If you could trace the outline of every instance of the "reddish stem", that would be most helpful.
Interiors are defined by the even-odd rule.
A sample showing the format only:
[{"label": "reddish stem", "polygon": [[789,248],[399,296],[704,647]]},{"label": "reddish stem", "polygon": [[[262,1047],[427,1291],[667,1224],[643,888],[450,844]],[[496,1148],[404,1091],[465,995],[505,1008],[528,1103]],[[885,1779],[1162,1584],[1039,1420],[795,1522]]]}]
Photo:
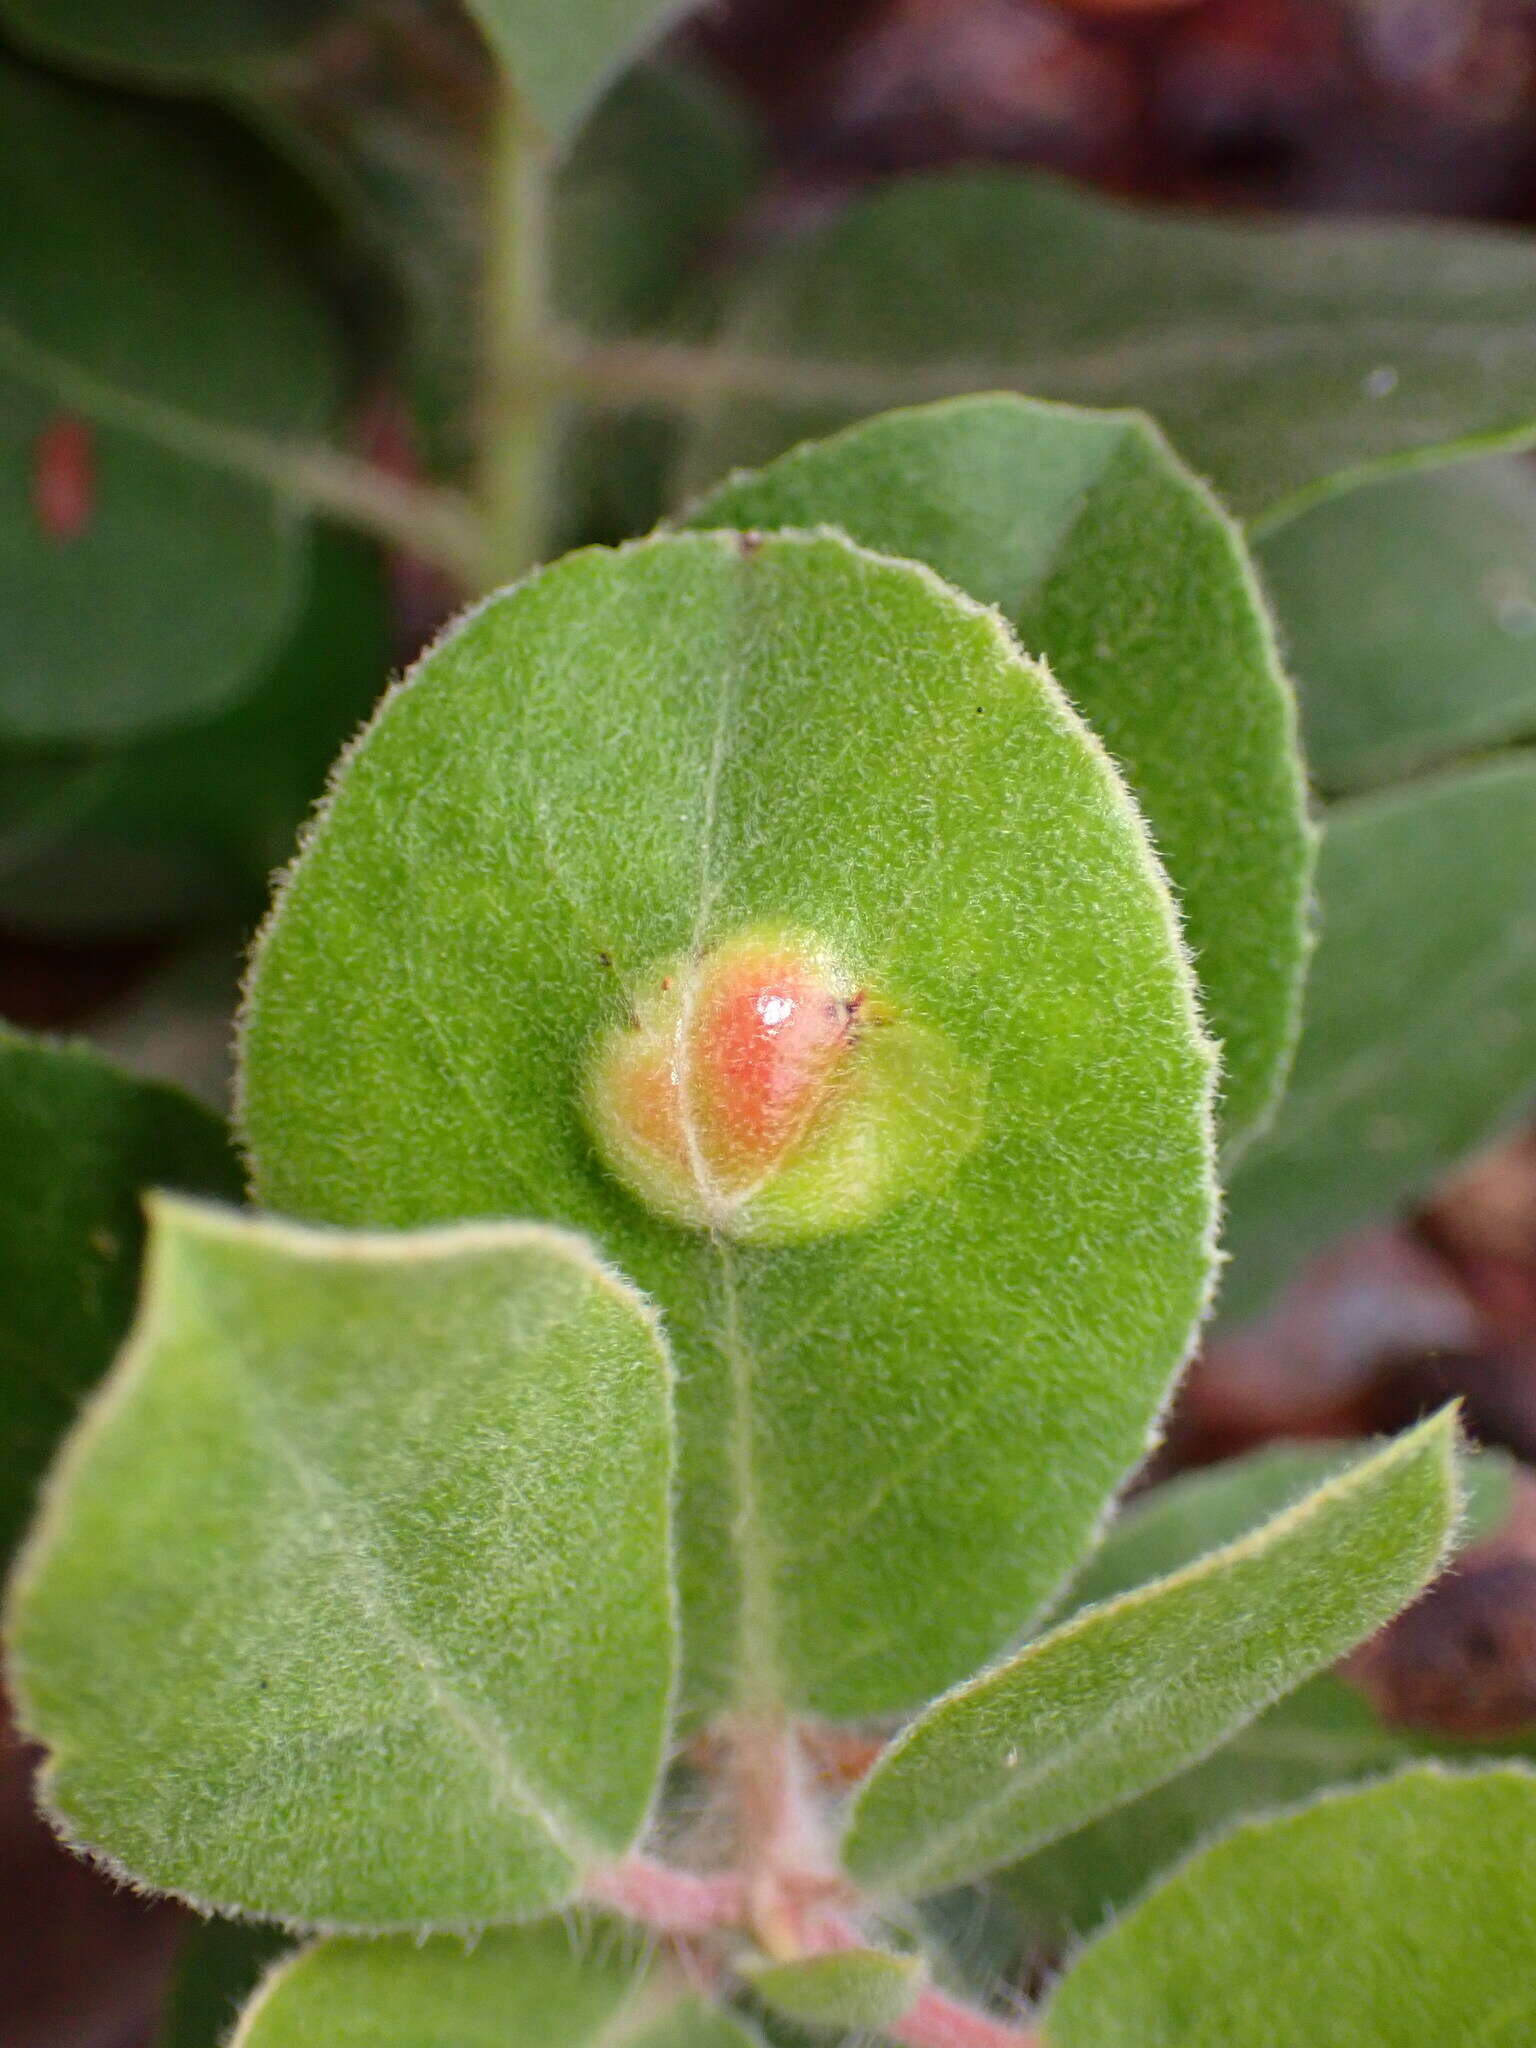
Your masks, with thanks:
[{"label": "reddish stem", "polygon": [[890,2029],[892,2038],[910,2048],[1043,2048],[1043,2038],[1033,2030],[997,2020],[930,1987],[921,1992],[905,2016]]},{"label": "reddish stem", "polygon": [[590,1902],[606,1905],[667,1935],[699,1935],[724,1927],[741,1925],[746,1916],[746,1888],[735,1874],[699,1875],[671,1868],[636,1855],[586,1873],[584,1895]]}]

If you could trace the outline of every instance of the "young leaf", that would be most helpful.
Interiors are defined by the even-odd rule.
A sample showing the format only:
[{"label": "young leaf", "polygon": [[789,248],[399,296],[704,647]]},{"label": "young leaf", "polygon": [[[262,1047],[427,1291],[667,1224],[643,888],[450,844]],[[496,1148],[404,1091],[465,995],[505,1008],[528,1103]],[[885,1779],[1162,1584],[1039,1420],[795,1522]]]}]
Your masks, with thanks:
[{"label": "young leaf", "polygon": [[1380,1777],[1424,1756],[1426,1746],[1384,1729],[1362,1697],[1332,1675],[1322,1675],[1283,1699],[1195,1767],[1049,1845],[991,1880],[1036,1937],[1052,1943],[1089,1936],[1200,1845],[1242,1820],[1300,1803],[1324,1792]]},{"label": "young leaf", "polygon": [[78,932],[144,931],[190,922],[212,923],[255,914],[271,871],[285,858],[339,746],[365,716],[388,677],[389,651],[384,575],[376,548],[351,535],[320,527],[309,544],[306,600],[289,638],[263,674],[230,705],[177,730],[105,748],[76,747],[64,752],[0,751],[0,916],[23,930]]},{"label": "young leaf", "polygon": [[[1171,1573],[1252,1530],[1358,1460],[1365,1446],[1336,1440],[1274,1443],[1243,1457],[1184,1473],[1140,1496],[1117,1515],[1100,1546],[1070,1588],[1059,1617]],[[1456,1535],[1459,1549],[1492,1533],[1506,1518],[1512,1502],[1516,1462],[1503,1451],[1463,1449],[1458,1459],[1458,1478],[1463,1497],[1463,1516]]]},{"label": "young leaf", "polygon": [[0,1026],[0,1333],[0,1563],[9,1557],[30,1513],[36,1484],[83,1396],[106,1369],[129,1323],[137,1283],[144,1190],[156,1184],[236,1198],[241,1178],[225,1129],[216,1117],[176,1089],[123,1074],[84,1045],[48,1043]]},{"label": "young leaf", "polygon": [[1263,542],[1262,569],[1283,621],[1287,648],[1301,687],[1309,765],[1321,788],[1343,793],[1400,778],[1459,751],[1536,734],[1536,581],[1530,566],[1536,550],[1536,475],[1526,460],[1502,459],[1382,482],[1315,509]]},{"label": "young leaf", "polygon": [[689,513],[690,525],[756,528],[834,524],[871,548],[920,560],[1009,619],[1024,646],[1043,656],[1127,777],[1180,898],[1208,1021],[1223,1050],[1221,1108],[1229,1151],[1266,1115],[1283,1079],[1298,1021],[1311,845],[1291,700],[1247,554],[1229,521],[1146,419],[1090,413],[999,394],[884,415],[728,482]]},{"label": "young leaf", "polygon": [[1285,1691],[1332,1661],[1400,1608],[1435,1570],[1455,1521],[1454,1418],[1447,1412],[1364,1460],[1249,1536],[1150,1586],[1085,1611],[929,1709],[891,1749],[864,1783],[854,1807],[843,1855],[856,1880],[885,1891],[913,1894],[968,1881],[1084,1824],[1196,1761]]},{"label": "young leaf", "polygon": [[570,1895],[583,1864],[623,1852],[645,1820],[665,1735],[673,1637],[667,1551],[669,1452],[667,1367],[650,1310],[576,1239],[533,1225],[483,1225],[396,1237],[348,1237],[177,1203],[157,1204],[144,1306],[131,1345],[64,1459],[16,1579],[12,1618],[15,1694],[28,1729],[51,1748],[45,1792],[66,1834],[142,1880],[222,1910],[364,1928],[475,1923],[536,1913]]},{"label": "young leaf", "polygon": [[687,473],[693,489],[711,483],[733,464],[762,462],[796,441],[880,408],[967,390],[1012,389],[1089,404],[1136,404],[1154,414],[1183,455],[1245,516],[1272,521],[1382,468],[1439,459],[1474,445],[1520,445],[1536,437],[1536,371],[1526,337],[1536,258],[1528,236],[1441,225],[1228,222],[1107,200],[1036,174],[968,171],[890,183],[769,262],[749,262],[721,336],[717,388],[746,394],[721,405],[692,448]]},{"label": "young leaf", "polygon": [[1243,1161],[1230,1186],[1223,1309],[1230,1319],[1253,1312],[1306,1255],[1350,1227],[1405,1203],[1519,1112],[1536,1082],[1536,755],[1516,755],[1338,806],[1329,814],[1318,870],[1322,930],[1310,977],[1306,1022],[1291,1084],[1274,1127]]},{"label": "young leaf", "polygon": [[[1385,1728],[1360,1694],[1330,1674],[1308,1681],[1191,1770],[1053,1844],[992,1880],[1036,1932],[1051,1940],[1089,1933],[1200,1842],[1236,1820],[1386,1771],[1441,1749],[1458,1756],[1479,1754],[1467,1745]],[[1187,1474],[1145,1495],[1117,1520],[1089,1567],[1072,1588],[1069,1611],[1144,1583],[1237,1536],[1339,1469],[1360,1447],[1336,1444],[1297,1444],[1274,1447],[1222,1466]],[[1467,1506],[1457,1534],[1457,1549],[1486,1537],[1504,1522],[1510,1507],[1514,1461],[1485,1450],[1458,1460]]]},{"label": "young leaf", "polygon": [[1334,1796],[1287,1817],[1247,1825],[1192,1861],[1078,1954],[1048,2005],[1043,2032],[1048,2048],[1332,2048],[1520,2048],[1536,2030],[1536,1898],[1528,1879],[1536,1860],[1536,1773],[1507,1767],[1457,1775],[1423,1767],[1366,1790]]},{"label": "young leaf", "polygon": [[198,0],[194,7],[181,0],[19,0],[0,0],[0,18],[19,41],[49,60],[95,72],[108,72],[162,86],[214,87],[239,81],[251,68],[282,58],[302,36],[330,14],[342,14],[338,0]]},{"label": "young leaf", "polygon": [[752,2037],[734,2019],[703,2004],[662,1966],[650,1967],[635,1947],[605,1930],[580,1934],[554,1922],[519,1930],[493,1930],[470,1949],[447,1939],[326,1940],[308,1949],[270,1975],[243,2017],[229,2048],[620,2048],[751,2048]]},{"label": "young leaf", "polygon": [[303,530],[268,483],[248,480],[250,450],[318,434],[337,406],[342,369],[341,337],[262,196],[218,141],[162,111],[53,79],[0,60],[0,126],[8,141],[6,205],[0,218],[0,445],[6,453],[0,503],[0,605],[7,619],[7,658],[0,676],[0,733],[32,742],[111,739],[192,718],[230,700],[272,654],[302,597]]},{"label": "young leaf", "polygon": [[923,1986],[925,1972],[921,1959],[870,1949],[850,1949],[754,1968],[747,1973],[752,1990],[765,2004],[797,2022],[811,2027],[884,2031],[899,2023]]},{"label": "young leaf", "polygon": [[573,0],[466,0],[514,87],[526,99],[551,137],[558,143],[568,142],[579,123],[622,64],[670,21],[686,13],[690,0]]},{"label": "young leaf", "polygon": [[[683,1595],[695,1704],[746,1688],[839,1714],[917,1702],[1008,1640],[1076,1559],[1108,1492],[1138,1454],[1199,1310],[1209,1260],[1209,1074],[1163,889],[1136,817],[1105,760],[1044,674],[1018,655],[996,620],[916,566],[876,558],[836,536],[742,539],[712,533],[577,555],[480,609],[433,651],[353,751],[257,950],[243,1031],[243,1119],[266,1201],[316,1218],[390,1224],[522,1210],[588,1229],[664,1308],[681,1363]],[[774,1241],[666,1223],[600,1166],[581,1100],[607,1058],[654,1056],[659,1123],[667,1111],[662,1015],[773,927],[813,953],[846,1032],[821,1048],[834,1071],[793,1094],[819,1123],[785,1170],[770,1163],[755,1208],[780,1207]]]}]

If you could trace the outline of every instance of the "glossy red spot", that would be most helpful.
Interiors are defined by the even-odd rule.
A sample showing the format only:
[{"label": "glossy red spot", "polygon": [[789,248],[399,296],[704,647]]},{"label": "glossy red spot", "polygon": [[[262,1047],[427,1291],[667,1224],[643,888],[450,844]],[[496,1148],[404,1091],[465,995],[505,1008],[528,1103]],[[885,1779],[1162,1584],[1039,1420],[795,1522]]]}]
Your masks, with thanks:
[{"label": "glossy red spot", "polygon": [[32,481],[32,508],[40,531],[49,540],[62,543],[76,539],[89,527],[95,510],[96,478],[94,431],[88,422],[62,413],[49,422],[38,435],[33,448]]},{"label": "glossy red spot", "polygon": [[748,951],[701,971],[692,1027],[692,1088],[700,1127],[710,1134],[714,1168],[725,1178],[768,1167],[803,1136],[828,1099],[828,1089],[852,1040],[852,1006],[805,959],[787,952]]}]

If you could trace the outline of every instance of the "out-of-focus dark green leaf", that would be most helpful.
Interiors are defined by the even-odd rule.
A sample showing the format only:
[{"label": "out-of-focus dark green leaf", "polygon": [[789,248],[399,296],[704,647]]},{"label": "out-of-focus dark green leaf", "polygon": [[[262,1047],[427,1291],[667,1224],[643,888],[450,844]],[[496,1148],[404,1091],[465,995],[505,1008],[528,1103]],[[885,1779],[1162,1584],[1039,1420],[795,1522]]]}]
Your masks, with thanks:
[{"label": "out-of-focus dark green leaf", "polygon": [[747,261],[720,338],[719,386],[727,394],[690,449],[687,485],[703,489],[734,464],[762,462],[797,440],[872,411],[961,391],[1004,389],[1098,405],[1133,404],[1152,412],[1184,457],[1245,517],[1271,520],[1381,469],[1536,438],[1536,359],[1529,342],[1536,255],[1528,236],[1439,224],[1225,221],[1108,200],[1036,174],[970,171],[889,183],[768,261]]},{"label": "out-of-focus dark green leaf", "polygon": [[129,1077],[84,1045],[50,1042],[0,1027],[0,1349],[0,1561],[8,1557],[31,1510],[36,1483],[82,1398],[105,1370],[128,1325],[138,1284],[143,1191],[158,1185],[235,1197],[241,1179],[225,1128],[209,1111],[171,1087]]},{"label": "out-of-focus dark green leaf", "polygon": [[1536,471],[1527,461],[1506,458],[1381,482],[1316,508],[1264,541],[1259,554],[1301,693],[1307,755],[1315,780],[1325,790],[1340,794],[1391,781],[1470,748],[1536,735]]},{"label": "out-of-focus dark green leaf", "polygon": [[0,671],[0,734],[34,743],[102,742],[184,723],[231,702],[274,656],[303,596],[303,522],[256,470],[280,463],[286,444],[319,436],[336,412],[343,372],[341,336],[258,179],[217,131],[158,108],[76,86],[0,58],[0,445],[0,606],[7,620],[6,660]]},{"label": "out-of-focus dark green leaf", "polygon": [[1320,939],[1311,970],[1303,1032],[1290,1086],[1272,1127],[1242,1160],[1229,1189],[1227,1244],[1231,1256],[1220,1305],[1229,1320],[1254,1311],[1306,1256],[1345,1230],[1410,1201],[1446,1169],[1517,1116],[1536,1088],[1536,755],[1518,754],[1338,805],[1329,813],[1319,861]]},{"label": "out-of-focus dark green leaf", "polygon": [[328,16],[341,14],[345,0],[0,0],[0,21],[24,44],[52,62],[139,80],[160,87],[212,87],[243,76],[249,69],[279,59]]},{"label": "out-of-focus dark green leaf", "polygon": [[290,855],[299,821],[319,794],[328,764],[384,686],[388,664],[385,594],[377,551],[353,537],[321,529],[313,543],[308,597],[292,638],[261,682],[230,709],[172,734],[104,750],[0,751],[0,916],[22,930],[100,933],[215,920],[255,910],[267,875]]}]

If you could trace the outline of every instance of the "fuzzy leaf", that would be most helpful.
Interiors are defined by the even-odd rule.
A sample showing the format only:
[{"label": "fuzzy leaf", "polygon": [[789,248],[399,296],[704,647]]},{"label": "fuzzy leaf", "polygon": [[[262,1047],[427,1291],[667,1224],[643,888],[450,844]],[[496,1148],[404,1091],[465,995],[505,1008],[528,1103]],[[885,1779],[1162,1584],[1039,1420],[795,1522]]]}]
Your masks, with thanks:
[{"label": "fuzzy leaf", "polygon": [[229,2048],[611,2048],[745,2048],[753,2037],[729,2016],[706,2006],[662,1968],[650,1968],[632,1945],[607,1930],[582,1935],[557,1923],[487,1933],[470,1950],[451,1940],[324,1940],[271,1974],[247,2010]]},{"label": "fuzzy leaf", "polygon": [[1316,509],[1271,537],[1260,550],[1265,579],[1283,619],[1287,648],[1301,687],[1308,757],[1316,781],[1329,792],[1347,792],[1400,778],[1459,751],[1536,734],[1536,476],[1528,462],[1503,459],[1379,483]]},{"label": "fuzzy leaf", "polygon": [[1536,261],[1528,236],[1441,225],[1228,222],[1103,199],[1040,175],[969,170],[890,183],[768,262],[749,260],[721,336],[720,386],[759,395],[720,403],[691,450],[688,481],[697,490],[737,463],[760,463],[800,439],[875,410],[959,391],[1009,389],[1090,404],[1138,404],[1155,416],[1183,455],[1246,517],[1273,519],[1382,468],[1536,438],[1536,379],[1527,330]]},{"label": "fuzzy leaf", "polygon": [[[1053,1844],[992,1880],[1036,1932],[1048,1940],[1089,1934],[1199,1843],[1238,1819],[1372,1776],[1442,1749],[1456,1758],[1480,1753],[1464,1743],[1382,1726],[1361,1696],[1330,1674],[1313,1679],[1253,1722],[1196,1767]],[[1281,1509],[1358,1454],[1359,1446],[1313,1443],[1273,1446],[1227,1464],[1186,1474],[1144,1495],[1117,1519],[1106,1541],[1072,1589],[1069,1612],[1174,1570]],[[1511,1505],[1515,1464],[1502,1452],[1479,1451],[1458,1460],[1467,1502],[1456,1548],[1485,1539],[1504,1523]]]},{"label": "fuzzy leaf", "polygon": [[1181,901],[1209,1024],[1223,1047],[1223,1117],[1229,1149],[1265,1118],[1283,1079],[1298,1021],[1311,845],[1290,694],[1279,667],[1269,624],[1242,541],[1215,503],[1146,420],[990,396],[886,415],[789,454],[759,473],[734,478],[690,512],[689,524],[756,528],[834,524],[868,546],[920,560],[1009,619],[1025,647],[1046,658],[1071,699],[1104,742],[1136,795]]},{"label": "fuzzy leaf", "polygon": [[[426,659],[350,758],[257,952],[243,1037],[244,1122],[265,1200],[315,1218],[392,1224],[521,1210],[585,1228],[663,1307],[681,1364],[683,1594],[696,1704],[744,1684],[837,1714],[919,1701],[1010,1637],[1074,1561],[1114,1480],[1134,1461],[1197,1315],[1208,1261],[1208,1072],[1160,881],[1137,820],[1102,756],[1046,677],[1019,657],[993,619],[916,567],[871,556],[836,537],[775,538],[754,546],[711,534],[581,554],[480,609]],[[929,1042],[985,1094],[943,1185],[797,1243],[749,1243],[665,1224],[601,1169],[581,1113],[583,1068],[655,991],[657,966],[758,923],[787,920],[820,936],[916,1023],[867,1035],[869,1071],[902,1080],[886,1056],[906,1046],[917,1095]],[[805,1194],[834,1212],[864,1189],[854,1177]],[[903,1144],[919,1135],[898,1088],[887,1125]]]},{"label": "fuzzy leaf", "polygon": [[1370,1789],[1330,1797],[1287,1817],[1247,1825],[1189,1863],[1077,1955],[1049,2003],[1043,2032],[1048,2048],[1333,2048],[1523,2048],[1536,2028],[1536,1900],[1528,1876],[1536,1861],[1536,1772],[1507,1768],[1455,1775],[1422,1768]]},{"label": "fuzzy leaf", "polygon": [[886,1891],[915,1894],[967,1881],[1081,1825],[1193,1763],[1290,1688],[1329,1663],[1397,1611],[1430,1576],[1444,1554],[1455,1521],[1454,1418],[1447,1412],[1364,1460],[1255,1532],[1160,1581],[1082,1613],[928,1710],[887,1753],[861,1788],[850,1821],[844,1860],[857,1880]]},{"label": "fuzzy leaf", "polygon": [[1324,1792],[1385,1775],[1422,1757],[1427,1747],[1384,1729],[1364,1699],[1332,1675],[1322,1675],[1276,1704],[1203,1761],[1151,1791],[1052,1844],[991,1880],[1037,1938],[1052,1942],[1089,1936],[1192,1852],[1240,1821],[1300,1803]]},{"label": "fuzzy leaf", "polygon": [[0,1563],[9,1557],[31,1511],[35,1487],[83,1397],[105,1371],[129,1323],[138,1275],[144,1191],[157,1184],[235,1198],[241,1177],[223,1124],[179,1090],[122,1073],[84,1045],[48,1042],[0,1027],[0,1337]]},{"label": "fuzzy leaf", "polygon": [[17,39],[51,61],[166,86],[217,86],[243,77],[252,67],[279,59],[328,14],[343,14],[337,0],[199,0],[191,7],[183,0],[0,0],[0,18]]},{"label": "fuzzy leaf", "polygon": [[923,1986],[925,1972],[921,1959],[870,1949],[849,1949],[756,1968],[747,1973],[753,1992],[767,2005],[799,2023],[818,2028],[887,2031],[902,2018]]},{"label": "fuzzy leaf", "polygon": [[1311,970],[1305,1025],[1290,1088],[1273,1127],[1242,1162],[1230,1189],[1222,1312],[1231,1319],[1253,1312],[1308,1254],[1352,1226],[1406,1203],[1521,1112],[1536,1086],[1536,756],[1525,753],[1336,806],[1327,819],[1318,872],[1322,932]]},{"label": "fuzzy leaf", "polygon": [[608,82],[631,56],[689,9],[690,0],[476,0],[474,0],[466,0],[512,83],[531,105],[543,126],[558,143],[567,141]]},{"label": "fuzzy leaf", "polygon": [[0,606],[7,619],[7,658],[0,676],[0,733],[34,742],[113,738],[198,716],[231,699],[273,653],[303,596],[303,529],[267,484],[250,481],[241,469],[252,443],[269,452],[322,431],[339,401],[341,339],[265,199],[221,142],[159,110],[49,78],[0,61],[0,128],[6,144],[6,205],[0,219],[0,438],[6,483],[0,494]]},{"label": "fuzzy leaf", "polygon": [[399,1237],[346,1237],[179,1203],[158,1204],[143,1311],[122,1361],[67,1452],[17,1576],[12,1615],[15,1692],[27,1727],[52,1750],[45,1791],[67,1835],[155,1886],[228,1911],[362,1928],[475,1923],[538,1912],[570,1895],[583,1864],[624,1851],[645,1819],[664,1740],[670,1672],[667,1367],[649,1310],[576,1239],[532,1225],[484,1225]]},{"label": "fuzzy leaf", "polygon": [[[1334,1441],[1275,1442],[1246,1456],[1184,1473],[1141,1495],[1117,1515],[1101,1545],[1071,1587],[1061,1615],[1110,1598],[1178,1570],[1221,1545],[1228,1544],[1295,1503],[1359,1459],[1366,1447],[1358,1443]],[[1508,1517],[1513,1497],[1515,1461],[1502,1451],[1461,1449],[1457,1472],[1464,1505],[1456,1547],[1486,1538]]]}]

